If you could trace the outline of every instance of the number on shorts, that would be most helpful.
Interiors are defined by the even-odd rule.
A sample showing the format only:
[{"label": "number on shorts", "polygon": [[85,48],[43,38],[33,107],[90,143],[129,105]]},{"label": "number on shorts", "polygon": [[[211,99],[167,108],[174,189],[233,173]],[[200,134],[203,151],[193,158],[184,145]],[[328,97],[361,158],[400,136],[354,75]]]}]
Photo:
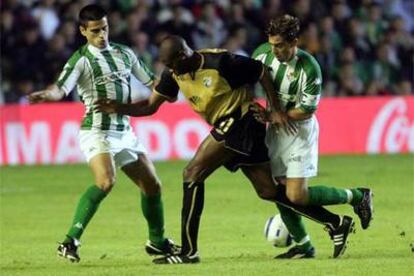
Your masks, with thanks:
[{"label": "number on shorts", "polygon": [[234,119],[235,118],[231,117],[225,120],[220,123],[218,129],[216,130],[220,133],[225,134],[230,128],[234,122]]}]

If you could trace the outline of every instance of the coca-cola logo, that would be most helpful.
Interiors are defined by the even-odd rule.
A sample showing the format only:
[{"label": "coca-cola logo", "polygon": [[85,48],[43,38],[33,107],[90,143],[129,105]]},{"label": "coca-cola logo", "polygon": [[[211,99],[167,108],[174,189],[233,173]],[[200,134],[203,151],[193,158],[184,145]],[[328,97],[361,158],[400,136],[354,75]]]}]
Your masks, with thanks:
[{"label": "coca-cola logo", "polygon": [[382,107],[373,121],[370,129],[366,146],[368,153],[375,153],[384,152],[388,153],[407,152],[414,152],[414,111],[413,113],[414,104],[412,96],[405,98],[396,98],[389,101]]}]

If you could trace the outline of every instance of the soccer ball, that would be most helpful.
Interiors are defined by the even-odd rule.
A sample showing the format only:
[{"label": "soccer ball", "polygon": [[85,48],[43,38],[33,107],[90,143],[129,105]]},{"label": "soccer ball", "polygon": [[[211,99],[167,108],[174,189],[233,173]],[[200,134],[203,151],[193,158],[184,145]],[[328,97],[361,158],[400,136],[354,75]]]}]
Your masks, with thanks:
[{"label": "soccer ball", "polygon": [[278,247],[287,247],[291,245],[292,243],[292,237],[289,232],[282,220],[280,214],[278,214],[274,216],[269,218],[266,222],[264,229],[264,235],[267,241],[271,243],[273,246]]}]

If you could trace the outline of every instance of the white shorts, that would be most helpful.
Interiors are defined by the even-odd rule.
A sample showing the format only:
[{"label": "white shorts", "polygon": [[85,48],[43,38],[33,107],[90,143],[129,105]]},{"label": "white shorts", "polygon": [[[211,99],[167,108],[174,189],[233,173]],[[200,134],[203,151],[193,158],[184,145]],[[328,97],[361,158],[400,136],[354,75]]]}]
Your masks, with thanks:
[{"label": "white shorts", "polygon": [[95,155],[102,153],[110,153],[114,159],[116,167],[122,167],[137,160],[140,153],[146,154],[146,148],[140,143],[135,135],[131,130],[127,131],[119,131],[109,130],[105,131],[99,130],[80,130],[79,135],[80,143],[80,148],[85,156],[88,163]]},{"label": "white shorts", "polygon": [[269,127],[266,134],[266,141],[269,151],[269,155],[272,172],[272,177],[278,177],[285,176],[288,178],[306,178],[316,176],[318,167],[318,146],[319,126],[316,117],[314,116],[311,118],[304,121],[297,122],[298,128],[298,132],[295,136],[287,135],[285,131],[281,129],[277,131],[274,126]]}]

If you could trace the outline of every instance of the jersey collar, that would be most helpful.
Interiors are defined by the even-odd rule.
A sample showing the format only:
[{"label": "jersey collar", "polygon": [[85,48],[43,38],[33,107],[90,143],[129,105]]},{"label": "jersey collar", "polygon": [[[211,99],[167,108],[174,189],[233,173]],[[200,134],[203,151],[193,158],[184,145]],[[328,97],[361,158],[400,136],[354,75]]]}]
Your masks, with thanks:
[{"label": "jersey collar", "polygon": [[199,68],[195,71],[197,71],[202,69],[205,61],[205,58],[203,54],[199,52],[196,52],[201,56],[201,60]]},{"label": "jersey collar", "polygon": [[296,47],[295,46],[295,51],[293,57],[288,61],[280,63],[288,66],[291,66],[295,64],[297,59],[298,59],[298,55],[297,57],[298,52],[298,48]]},{"label": "jersey collar", "polygon": [[107,47],[105,48],[98,48],[90,44],[88,44],[88,50],[93,54],[97,54],[103,51],[107,50],[111,50],[112,48],[112,46],[108,43]]}]

